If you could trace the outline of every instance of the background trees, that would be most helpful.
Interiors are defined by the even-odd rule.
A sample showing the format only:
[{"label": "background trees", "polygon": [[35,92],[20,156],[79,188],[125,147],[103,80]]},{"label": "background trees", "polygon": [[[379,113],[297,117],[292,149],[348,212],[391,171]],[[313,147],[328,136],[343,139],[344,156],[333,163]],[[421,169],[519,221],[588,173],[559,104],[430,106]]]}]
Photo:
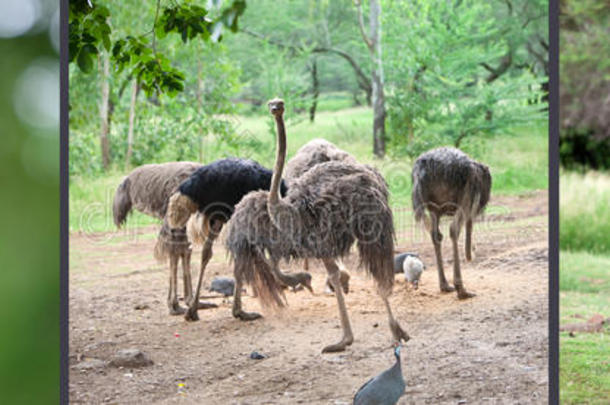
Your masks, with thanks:
[{"label": "background trees", "polygon": [[481,138],[507,132],[544,118],[548,63],[546,23],[547,1],[498,0],[488,4],[472,0],[355,1],[310,0],[301,2],[247,1],[125,1],[118,5],[103,0],[88,2],[71,2],[71,173],[96,173],[117,164],[136,165],[153,161],[182,159],[203,160],[215,150],[236,154],[255,155],[267,140],[238,127],[244,116],[265,113],[261,105],[268,99],[278,95],[287,99],[291,121],[315,120],[318,112],[365,105],[374,109],[368,132],[373,155],[415,155],[426,148],[447,144],[471,149]]},{"label": "background trees", "polygon": [[607,1],[591,0],[577,1],[565,0],[560,3],[561,50],[560,67],[560,94],[561,122],[560,153],[562,165],[569,168],[582,167],[590,167],[596,169],[610,169],[610,80],[608,73],[610,66],[610,45],[608,40],[610,23],[610,6]]}]

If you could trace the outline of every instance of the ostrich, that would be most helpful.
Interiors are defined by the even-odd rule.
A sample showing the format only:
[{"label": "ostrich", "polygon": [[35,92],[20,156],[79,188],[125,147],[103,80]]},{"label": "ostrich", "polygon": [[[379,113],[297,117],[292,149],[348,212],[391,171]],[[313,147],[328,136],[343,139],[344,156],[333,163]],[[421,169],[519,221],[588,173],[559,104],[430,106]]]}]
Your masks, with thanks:
[{"label": "ostrich", "polygon": [[[179,186],[178,191],[170,197],[166,217],[169,226],[174,229],[184,227],[193,213],[199,212],[194,219],[201,222],[193,228],[200,233],[194,238],[203,242],[200,270],[194,297],[199,297],[203,277],[206,266],[212,256],[212,246],[223,226],[230,218],[237,203],[248,193],[257,190],[268,190],[271,182],[272,172],[253,160],[234,158],[227,158],[218,160],[199,168]],[[242,281],[237,274],[235,280],[235,298],[233,304],[233,315],[243,320],[251,320],[259,318],[259,314],[241,311],[241,299]],[[199,319],[197,313],[198,305],[193,301],[186,312],[185,320],[194,321]],[[281,188],[282,195],[286,193],[286,186],[282,181]]]},{"label": "ostrich", "polygon": [[375,279],[388,314],[390,327],[395,340],[410,339],[393,316],[388,299],[394,283],[393,262],[393,244],[394,232],[391,209],[388,204],[388,192],[386,183],[379,173],[367,166],[345,162],[334,161],[318,164],[291,183],[285,197],[280,197],[278,191],[286,155],[286,136],[283,118],[284,102],[280,99],[274,99],[268,103],[271,114],[275,117],[277,132],[276,162],[270,192],[262,191],[250,193],[236,206],[228,229],[226,245],[234,261],[235,273],[253,286],[263,304],[280,307],[284,305],[280,295],[281,287],[274,277],[267,276],[273,273],[281,259],[313,258],[322,259],[335,289],[343,332],[343,337],[339,342],[325,347],[322,352],[342,351],[354,341],[339,278],[339,268],[335,260],[348,254],[351,246],[357,241],[361,263]]},{"label": "ostrich", "polygon": [[[287,162],[285,178],[289,184],[297,179],[316,165],[322,163],[330,161],[342,161],[354,164],[358,164],[356,160],[352,155],[347,152],[342,150],[330,142],[324,139],[316,138],[303,145],[296,153],[294,157]],[[304,260],[304,269],[309,271],[309,261],[306,257]],[[327,284],[330,285],[330,283],[327,279]]]},{"label": "ostrich", "polygon": [[[475,296],[464,288],[460,267],[458,248],[458,239],[463,224],[465,223],[465,254],[467,262],[472,259],[471,246],[473,219],[483,212],[489,200],[492,180],[488,167],[471,159],[458,149],[444,147],[431,150],[419,156],[414,165],[412,173],[412,200],[416,221],[423,219],[431,235],[436,257],[440,288],[444,292],[449,292],[457,290],[458,299],[465,299]],[[453,216],[453,220],[450,227],[450,236],[452,241],[454,262],[453,266],[454,274],[453,284],[455,288],[449,286],[444,274],[441,250],[442,235],[439,229],[439,220],[442,215]],[[429,217],[425,215],[425,211],[429,213]]]},{"label": "ostrich", "polygon": [[[124,178],[115,193],[113,205],[113,217],[115,225],[119,228],[125,223],[132,208],[151,216],[163,220],[166,214],[169,197],[174,193],[181,182],[203,165],[197,163],[189,162],[168,162],[170,163],[144,165],[137,168]],[[177,290],[177,269],[179,261],[182,260],[184,294],[185,302],[189,304],[192,299],[192,291],[190,265],[191,250],[184,227],[172,231],[164,220],[156,242],[154,250],[154,257],[162,263],[169,259],[170,275],[170,283],[167,303],[171,315],[183,314],[186,310],[178,305]]]}]

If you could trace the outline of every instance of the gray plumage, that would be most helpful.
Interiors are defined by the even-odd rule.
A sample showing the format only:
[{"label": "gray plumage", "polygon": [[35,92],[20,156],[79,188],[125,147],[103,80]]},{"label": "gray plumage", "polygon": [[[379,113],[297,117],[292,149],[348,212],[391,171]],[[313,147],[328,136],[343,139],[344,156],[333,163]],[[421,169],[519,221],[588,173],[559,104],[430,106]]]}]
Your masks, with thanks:
[{"label": "gray plumage", "polygon": [[470,158],[464,153],[456,148],[442,147],[426,152],[419,156],[414,165],[412,176],[413,187],[412,192],[413,209],[417,220],[421,220],[425,210],[433,211],[439,215],[454,215],[459,209],[473,217],[482,213],[490,198],[491,184],[491,177],[488,167]]},{"label": "gray plumage", "polygon": [[134,208],[141,212],[162,220],[166,214],[169,197],[177,190],[178,186],[202,165],[194,162],[169,162],[160,164],[147,164],[134,169],[120,184],[115,194],[113,205],[113,219],[117,227],[123,225],[130,211]]},{"label": "gray plumage", "polygon": [[[474,219],[483,212],[490,198],[492,180],[488,167],[472,159],[460,150],[453,148],[442,147],[424,153],[416,160],[412,172],[412,201],[416,220],[424,220],[430,233],[434,245],[441,291],[449,292],[456,289],[460,300],[474,296],[465,290],[462,282],[457,242],[461,229],[465,225],[465,254],[468,261],[472,259],[472,250],[471,243],[473,223]],[[452,216],[453,220],[449,230],[453,246],[454,258],[454,288],[449,286],[445,278],[442,262],[441,243],[443,236],[440,231],[439,223],[441,216]]]},{"label": "gray plumage", "polygon": [[356,164],[357,162],[353,156],[347,152],[342,150],[330,142],[323,139],[318,138],[308,142],[299,149],[293,158],[288,161],[285,171],[285,179],[289,183],[300,177],[316,165],[322,163],[332,161],[341,161]]},{"label": "gray plumage", "polygon": [[234,295],[235,283],[234,279],[226,277],[215,277],[212,281],[209,290],[215,292],[222,294],[226,297]]},{"label": "gray plumage", "polygon": [[393,405],[397,403],[399,399],[404,393],[405,387],[405,383],[401,368],[400,357],[400,345],[396,345],[394,351],[396,361],[394,365],[380,374],[366,382],[358,391],[354,397],[353,405]]},{"label": "gray plumage", "polygon": [[[293,182],[315,166],[319,164],[331,161],[338,161],[356,164],[358,163],[352,155],[336,146],[332,143],[324,139],[317,138],[308,142],[299,149],[293,158],[289,160],[286,166],[284,177],[288,184]],[[309,270],[309,258],[304,258],[304,269]],[[333,287],[330,284],[330,281],[326,281],[332,291]],[[342,285],[345,276],[342,274],[341,279]],[[346,291],[345,285],[343,290]]]}]

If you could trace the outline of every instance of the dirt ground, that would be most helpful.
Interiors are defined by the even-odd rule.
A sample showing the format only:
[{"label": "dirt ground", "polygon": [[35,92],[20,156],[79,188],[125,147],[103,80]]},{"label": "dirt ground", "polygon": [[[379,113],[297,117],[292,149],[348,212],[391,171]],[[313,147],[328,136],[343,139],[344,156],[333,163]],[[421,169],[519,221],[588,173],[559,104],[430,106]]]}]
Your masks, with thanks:
[{"label": "dirt ground", "polygon": [[[279,313],[263,312],[255,298],[244,297],[244,310],[262,312],[265,318],[246,323],[231,317],[231,303],[219,298],[207,299],[220,305],[215,309],[199,310],[200,322],[187,323],[181,316],[169,316],[166,301],[169,275],[165,265],[157,264],[152,256],[156,227],[145,227],[109,234],[72,234],[70,241],[70,403],[319,404],[350,404],[357,389],[371,377],[391,366],[394,360],[386,314],[372,280],[356,267],[356,251],[344,262],[352,274],[350,294],[345,297],[356,341],[343,353],[320,354],[324,345],[337,342],[341,335],[335,296],[324,292],[325,270],[319,261],[311,262],[315,296],[306,291],[286,293],[289,306]],[[402,275],[398,275],[391,301],[396,317],[412,339],[403,346],[402,366],[407,388],[399,404],[538,404],[547,402],[547,195],[542,191],[523,196],[493,197],[488,215],[475,225],[474,238],[476,248],[474,261],[461,265],[465,286],[477,296],[462,302],[453,294],[440,293],[433,249],[430,239],[410,225],[398,230],[397,251],[418,251],[427,266],[417,292],[407,286]],[[108,360],[118,349],[138,348],[153,360],[153,366],[132,369],[104,367],[85,369],[78,366],[93,359]],[[206,271],[204,286],[216,275],[232,276],[232,270],[221,242],[216,244],[215,254]],[[452,279],[451,245],[447,230],[443,248],[447,278]],[[269,356],[262,360],[250,360],[250,353],[255,350]],[[285,271],[301,270],[301,262],[282,266]],[[196,278],[199,250],[193,253],[193,273]]]}]

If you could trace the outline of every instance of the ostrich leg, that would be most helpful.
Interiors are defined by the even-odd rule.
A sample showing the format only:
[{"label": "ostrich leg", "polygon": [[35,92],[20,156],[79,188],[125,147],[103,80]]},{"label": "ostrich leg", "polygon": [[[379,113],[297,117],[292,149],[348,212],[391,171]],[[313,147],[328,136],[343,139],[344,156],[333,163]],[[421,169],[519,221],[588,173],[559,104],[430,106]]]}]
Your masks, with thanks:
[{"label": "ostrich leg", "polygon": [[221,230],[223,225],[223,221],[216,220],[213,224],[208,227],[209,230],[203,246],[201,260],[201,265],[196,289],[193,298],[189,304],[188,310],[185,315],[185,319],[188,321],[194,321],[199,320],[197,311],[200,305],[199,298],[204,271],[208,263],[212,256],[212,247],[215,240]]},{"label": "ostrich leg", "polygon": [[435,252],[437,264],[437,268],[439,280],[440,290],[443,292],[451,292],[455,289],[449,285],[445,277],[443,266],[441,247],[441,244],[443,236],[440,231],[439,226],[439,219],[440,219],[438,214],[431,211],[429,211],[431,219],[430,228],[431,238],[434,245]]},{"label": "ostrich leg", "polygon": [[178,302],[177,293],[177,271],[179,256],[172,251],[169,256],[170,276],[168,299],[167,304],[168,302],[169,311],[170,315],[180,315],[185,313],[185,309],[181,307]]},{"label": "ostrich leg", "polygon": [[190,250],[187,252],[182,254],[181,256],[183,272],[183,278],[184,298],[185,302],[189,306],[193,298],[192,295],[192,280],[190,268],[191,251]]},{"label": "ostrich leg", "polygon": [[309,270],[309,259],[305,258],[304,261],[303,266],[304,264],[304,270],[307,271]]},{"label": "ostrich leg", "polygon": [[456,214],[450,228],[450,235],[452,242],[453,247],[454,267],[454,273],[453,282],[456,289],[457,289],[458,299],[465,299],[473,297],[475,294],[466,291],[463,285],[463,281],[461,275],[460,263],[458,247],[458,240],[463,221],[461,214]]},{"label": "ostrich leg", "polygon": [[471,242],[473,225],[472,218],[468,218],[465,223],[465,256],[467,261],[472,261],[472,240]]},{"label": "ostrich leg", "polygon": [[327,270],[329,279],[335,289],[340,315],[341,324],[343,331],[343,337],[340,342],[324,347],[322,353],[345,351],[345,348],[353,343],[353,335],[343,295],[342,287],[340,281],[340,270],[336,263],[333,259],[324,259],[323,262]]},{"label": "ostrich leg", "polygon": [[263,316],[255,312],[246,312],[242,310],[241,295],[243,282],[240,276],[234,273],[235,281],[235,286],[232,313],[234,317],[239,319],[243,321],[250,321],[261,318]]},{"label": "ostrich leg", "polygon": [[380,293],[382,299],[386,308],[388,314],[389,320],[389,324],[394,340],[399,342],[403,339],[405,343],[410,339],[409,335],[404,331],[394,317],[391,308],[387,294]]}]

